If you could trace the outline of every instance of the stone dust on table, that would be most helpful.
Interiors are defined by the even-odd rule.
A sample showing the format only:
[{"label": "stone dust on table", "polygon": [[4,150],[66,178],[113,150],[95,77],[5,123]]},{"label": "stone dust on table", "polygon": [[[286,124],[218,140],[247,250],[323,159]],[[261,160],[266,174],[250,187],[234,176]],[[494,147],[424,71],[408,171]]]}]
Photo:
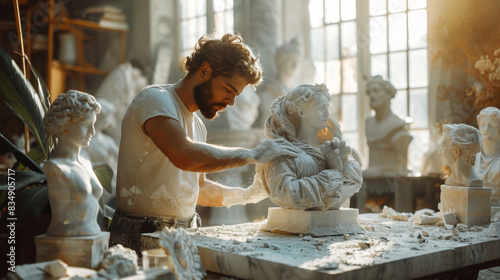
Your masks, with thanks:
[{"label": "stone dust on table", "polygon": [[422,254],[420,251],[430,252],[462,246],[469,243],[489,240],[493,238],[487,236],[487,228],[477,226],[469,228],[461,227],[451,229],[443,226],[431,225],[417,225],[410,221],[397,221],[390,218],[381,217],[377,214],[364,214],[359,217],[360,224],[364,229],[366,233],[319,237],[304,235],[290,235],[259,231],[260,226],[265,222],[215,226],[189,230],[197,245],[226,252],[282,263],[307,269],[316,269],[320,267],[335,269],[337,264],[351,266],[367,266]]}]

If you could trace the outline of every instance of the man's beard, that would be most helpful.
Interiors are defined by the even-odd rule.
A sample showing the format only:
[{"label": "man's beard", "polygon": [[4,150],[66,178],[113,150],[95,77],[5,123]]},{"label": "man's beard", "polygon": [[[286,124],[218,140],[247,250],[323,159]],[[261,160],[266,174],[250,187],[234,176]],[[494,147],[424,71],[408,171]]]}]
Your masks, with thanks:
[{"label": "man's beard", "polygon": [[194,95],[195,101],[202,115],[207,119],[212,120],[218,117],[218,111],[216,108],[217,106],[226,107],[226,103],[216,103],[212,100],[214,95],[212,89],[212,84],[213,78],[210,78],[209,80],[194,87]]}]

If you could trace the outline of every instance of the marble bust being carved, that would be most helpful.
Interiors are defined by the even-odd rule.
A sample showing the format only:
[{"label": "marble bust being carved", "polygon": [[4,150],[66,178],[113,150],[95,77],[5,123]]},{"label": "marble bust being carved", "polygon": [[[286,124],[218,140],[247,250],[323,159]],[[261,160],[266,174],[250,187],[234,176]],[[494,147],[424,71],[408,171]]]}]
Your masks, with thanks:
[{"label": "marble bust being carved", "polygon": [[52,215],[51,221],[47,231],[47,235],[68,237],[97,235],[101,232],[97,219],[99,208],[99,199],[103,193],[103,189],[94,172],[89,160],[79,154],[82,147],[88,147],[91,139],[95,133],[94,124],[101,108],[94,97],[86,93],[71,90],[58,96],[51,106],[43,121],[47,134],[57,137],[57,145],[43,168],[47,176],[48,192]]},{"label": "marble bust being carved", "polygon": [[385,80],[380,76],[374,76],[367,84],[367,88],[366,92],[370,98],[370,106],[375,112],[375,116],[366,119],[366,135],[369,148],[369,165],[367,169],[363,171],[363,175],[367,177],[392,176],[407,176],[409,172],[407,165],[407,161],[408,147],[413,138],[409,133],[405,122],[394,114],[391,109],[391,99],[395,97],[397,91],[392,84]]},{"label": "marble bust being carved", "polygon": [[328,109],[330,98],[326,84],[302,84],[293,89],[285,95],[275,100],[271,108],[271,114],[267,119],[265,125],[265,133],[269,139],[283,139],[295,147],[298,154],[297,157],[284,156],[277,158],[269,163],[257,166],[254,184],[262,185],[271,200],[283,208],[309,210],[328,210],[337,209],[362,187],[362,179],[360,167],[350,154],[350,148],[342,138],[339,124],[330,115]]},{"label": "marble bust being carved", "polygon": [[446,185],[451,186],[480,187],[484,186],[481,178],[474,168],[477,153],[481,151],[482,143],[480,130],[465,124],[447,124],[443,126],[443,135],[440,144],[440,153],[443,160],[443,165],[450,168],[451,172],[445,182]]}]

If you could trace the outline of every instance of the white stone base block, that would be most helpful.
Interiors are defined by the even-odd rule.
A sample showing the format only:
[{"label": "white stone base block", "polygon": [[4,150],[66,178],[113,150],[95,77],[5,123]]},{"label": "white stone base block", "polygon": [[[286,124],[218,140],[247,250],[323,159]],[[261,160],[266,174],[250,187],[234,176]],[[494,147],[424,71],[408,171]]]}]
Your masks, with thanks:
[{"label": "white stone base block", "polygon": [[45,234],[36,236],[35,240],[36,248],[36,262],[43,262],[57,259],[61,260],[70,266],[77,267],[82,267],[96,269],[100,262],[102,261],[104,252],[108,250],[108,245],[110,234],[109,232],[101,232],[99,235],[75,237],[64,237],[50,236]]},{"label": "white stone base block", "polygon": [[318,211],[308,211],[293,209],[286,209],[278,207],[272,207],[268,209],[268,218],[266,223],[259,230],[281,233],[303,234],[317,236],[342,235],[348,233],[360,233],[365,232],[359,224],[358,215],[360,210],[351,208],[342,208],[338,210]]},{"label": "white stone base block", "polygon": [[441,210],[443,213],[448,212],[452,212],[456,214],[458,222],[466,225],[469,227],[476,225],[485,225],[490,223],[491,217],[491,195],[492,189],[484,187],[471,187],[455,186],[441,185],[441,193],[440,197],[441,203]]}]

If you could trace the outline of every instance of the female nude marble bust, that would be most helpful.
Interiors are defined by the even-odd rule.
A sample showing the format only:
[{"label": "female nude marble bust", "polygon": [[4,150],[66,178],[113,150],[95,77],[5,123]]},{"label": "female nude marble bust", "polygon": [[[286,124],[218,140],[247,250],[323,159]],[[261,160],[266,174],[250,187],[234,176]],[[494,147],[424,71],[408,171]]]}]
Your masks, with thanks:
[{"label": "female nude marble bust", "polygon": [[47,235],[68,237],[73,236],[83,236],[96,235],[101,232],[97,219],[99,208],[98,200],[103,193],[103,189],[96,176],[88,159],[80,155],[81,148],[89,146],[91,138],[95,133],[94,124],[101,108],[93,96],[79,91],[71,90],[58,96],[53,103],[43,121],[48,134],[56,137],[58,141],[56,147],[43,168],[47,176],[49,198],[52,214],[51,222],[47,231]]},{"label": "female nude marble bust", "polygon": [[476,154],[481,151],[481,135],[479,130],[471,126],[464,124],[447,124],[443,126],[443,134],[440,145],[440,153],[443,160],[443,165],[451,169],[451,173],[445,182],[446,185],[451,186],[482,187],[483,185],[483,181],[474,168],[474,164],[476,159]]},{"label": "female nude marble bust", "polygon": [[480,112],[477,116],[477,123],[482,136],[482,150],[476,157],[475,168],[483,180],[485,185],[483,186],[492,188],[492,194],[500,194],[500,109],[493,107],[487,107]]},{"label": "female nude marble bust", "polygon": [[342,139],[339,125],[330,115],[328,109],[330,98],[326,84],[302,84],[274,101],[271,108],[271,115],[266,119],[265,132],[268,138],[285,140],[295,147],[298,153],[297,157],[285,156],[279,157],[268,163],[256,166],[256,174],[253,187],[257,184],[263,187],[271,200],[275,203],[284,208],[310,210],[333,210],[337,209],[362,187],[362,179],[360,167],[350,154],[350,148]]},{"label": "female nude marble bust", "polygon": [[391,109],[391,99],[394,98],[397,91],[388,81],[383,80],[381,76],[374,76],[368,83],[366,92],[370,98],[370,106],[375,112],[375,116],[366,119],[366,135],[369,148],[369,165],[367,169],[363,171],[363,175],[372,177],[385,176],[404,176],[408,175],[407,162],[408,146],[413,138],[409,133],[406,127],[406,123],[394,114]]}]

